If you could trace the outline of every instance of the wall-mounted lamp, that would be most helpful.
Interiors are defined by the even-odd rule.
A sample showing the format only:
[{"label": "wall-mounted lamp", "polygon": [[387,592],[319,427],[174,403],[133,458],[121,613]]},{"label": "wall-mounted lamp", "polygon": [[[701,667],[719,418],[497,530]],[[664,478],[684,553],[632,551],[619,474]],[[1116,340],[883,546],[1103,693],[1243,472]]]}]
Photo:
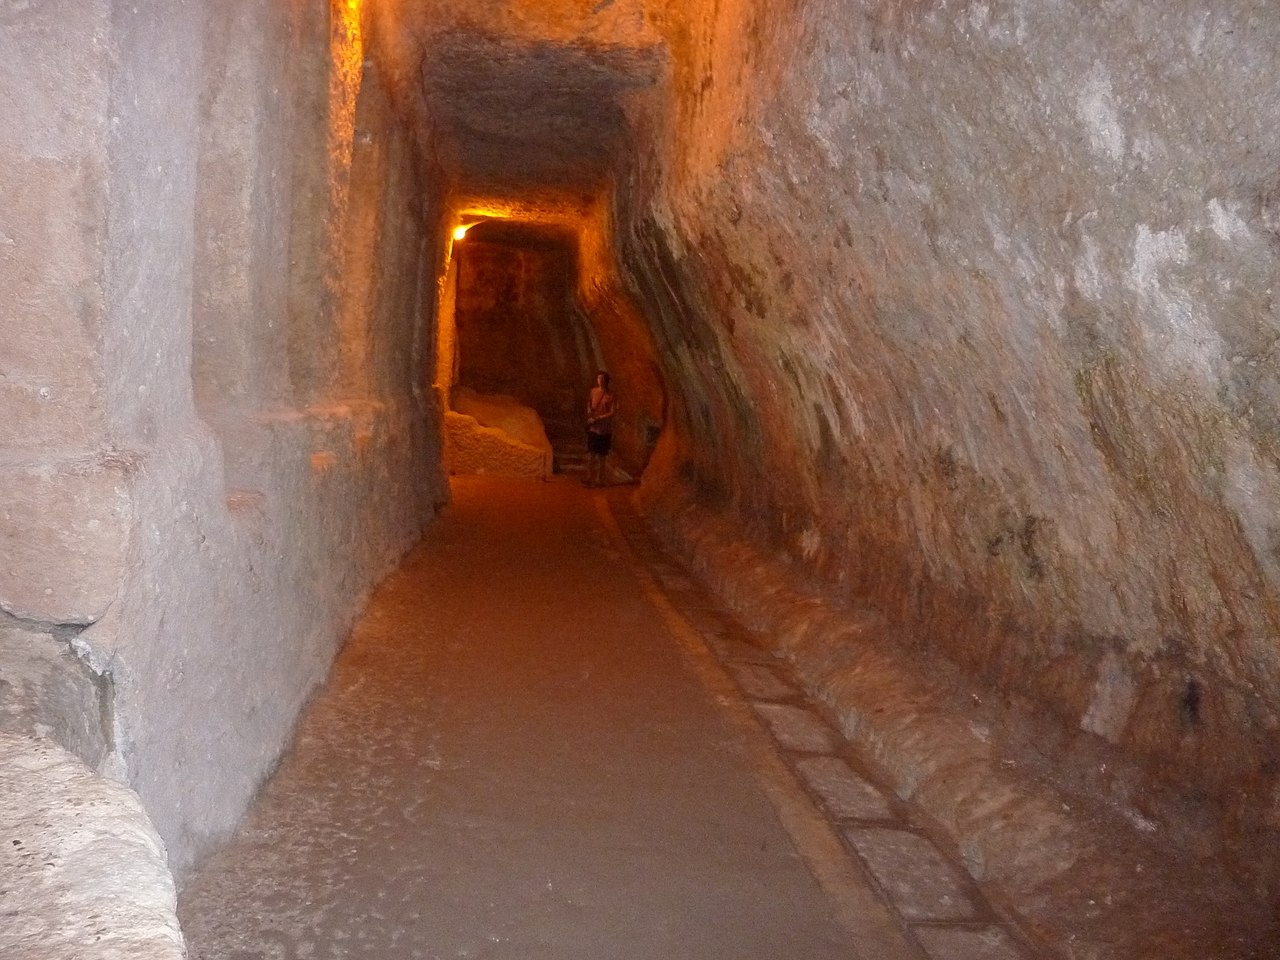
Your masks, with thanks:
[{"label": "wall-mounted lamp", "polygon": [[461,223],[453,229],[452,236],[455,241],[463,240],[469,230],[481,223],[487,222],[491,217],[480,216],[470,222],[466,223]]}]

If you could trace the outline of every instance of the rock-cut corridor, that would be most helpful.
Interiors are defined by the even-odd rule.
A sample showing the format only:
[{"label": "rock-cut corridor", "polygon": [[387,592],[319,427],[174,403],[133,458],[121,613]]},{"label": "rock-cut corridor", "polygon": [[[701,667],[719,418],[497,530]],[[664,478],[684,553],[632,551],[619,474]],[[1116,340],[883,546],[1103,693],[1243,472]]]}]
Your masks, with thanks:
[{"label": "rock-cut corridor", "polygon": [[[1280,959],[1280,7],[1247,0],[0,0],[0,955],[9,960],[176,960],[197,957],[616,955],[1103,960]],[[587,398],[604,381],[617,391],[611,419],[607,463],[588,458]],[[572,486],[587,457],[593,490]]]}]

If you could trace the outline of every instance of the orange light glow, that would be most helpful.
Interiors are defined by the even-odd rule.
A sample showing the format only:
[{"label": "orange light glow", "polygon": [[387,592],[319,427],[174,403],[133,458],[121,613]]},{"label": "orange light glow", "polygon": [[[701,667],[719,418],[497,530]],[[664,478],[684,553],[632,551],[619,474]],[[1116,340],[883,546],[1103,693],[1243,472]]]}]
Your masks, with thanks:
[{"label": "orange light glow", "polygon": [[471,225],[458,225],[453,232],[453,239],[460,241],[465,237]]}]

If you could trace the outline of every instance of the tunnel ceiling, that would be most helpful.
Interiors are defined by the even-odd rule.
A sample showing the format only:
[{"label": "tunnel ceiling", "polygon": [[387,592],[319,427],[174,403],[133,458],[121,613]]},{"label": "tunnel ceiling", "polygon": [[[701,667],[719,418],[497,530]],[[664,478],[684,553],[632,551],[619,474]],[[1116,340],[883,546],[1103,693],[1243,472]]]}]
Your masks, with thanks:
[{"label": "tunnel ceiling", "polygon": [[525,247],[576,247],[578,233],[567,227],[503,219],[496,219],[481,223],[474,227],[467,236],[468,243],[483,242]]},{"label": "tunnel ceiling", "polygon": [[469,30],[442,33],[422,69],[425,99],[440,158],[448,173],[467,189],[507,191],[551,187],[587,187],[604,183],[629,139],[624,101],[635,92],[652,86],[659,73],[663,54],[660,47],[604,47],[581,43],[522,42]]}]

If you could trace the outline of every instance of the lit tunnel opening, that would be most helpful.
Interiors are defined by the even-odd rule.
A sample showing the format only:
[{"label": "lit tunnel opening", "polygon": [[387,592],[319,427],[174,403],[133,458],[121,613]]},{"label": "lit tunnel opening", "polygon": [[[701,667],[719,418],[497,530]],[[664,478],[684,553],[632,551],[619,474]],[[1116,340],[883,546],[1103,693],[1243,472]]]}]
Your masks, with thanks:
[{"label": "lit tunnel opening", "polygon": [[480,224],[467,235],[465,243],[455,242],[455,313],[457,352],[455,390],[468,390],[481,395],[507,395],[536,411],[557,454],[569,453],[580,432],[580,396],[594,369],[602,364],[594,334],[575,300],[577,261],[575,238],[520,225],[500,221]]},{"label": "lit tunnel opening", "polygon": [[662,431],[667,396],[640,312],[628,297],[609,289],[616,284],[606,265],[583,256],[592,241],[582,235],[595,227],[589,218],[528,220],[462,214],[440,283],[434,394],[445,412],[514,407],[511,401],[536,413],[554,452],[554,470],[562,472],[580,465],[585,451],[583,409],[597,370],[611,370],[614,391],[622,396],[614,438],[615,465],[621,476],[639,478]]}]

